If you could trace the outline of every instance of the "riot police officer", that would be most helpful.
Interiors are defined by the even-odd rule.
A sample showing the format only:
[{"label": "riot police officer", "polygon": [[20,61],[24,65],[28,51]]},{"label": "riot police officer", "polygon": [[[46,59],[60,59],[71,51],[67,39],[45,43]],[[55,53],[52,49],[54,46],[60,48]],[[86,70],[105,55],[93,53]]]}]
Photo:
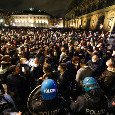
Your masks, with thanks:
[{"label": "riot police officer", "polygon": [[97,82],[93,77],[86,77],[83,81],[83,85],[86,93],[84,94],[86,95],[80,96],[79,96],[75,102],[72,102],[70,106],[72,114],[77,115],[77,114],[79,115],[83,114],[84,115],[102,115],[106,114],[108,105],[108,103],[103,91],[100,88],[100,87]]},{"label": "riot police officer", "polygon": [[39,86],[33,90],[33,91],[30,95],[28,101],[28,108],[32,114],[39,115],[56,115],[67,114],[67,112],[66,101],[64,99],[57,96],[57,86],[54,80],[50,79],[48,79],[44,81],[40,87]]}]

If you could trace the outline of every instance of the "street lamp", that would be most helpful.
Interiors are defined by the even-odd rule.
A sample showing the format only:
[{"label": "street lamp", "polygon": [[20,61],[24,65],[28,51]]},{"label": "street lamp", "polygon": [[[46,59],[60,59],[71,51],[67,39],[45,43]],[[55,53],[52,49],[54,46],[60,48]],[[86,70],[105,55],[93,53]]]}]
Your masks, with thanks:
[{"label": "street lamp", "polygon": [[3,21],[3,19],[0,19],[1,24]]},{"label": "street lamp", "polygon": [[0,19],[0,23],[2,27],[3,19]]}]

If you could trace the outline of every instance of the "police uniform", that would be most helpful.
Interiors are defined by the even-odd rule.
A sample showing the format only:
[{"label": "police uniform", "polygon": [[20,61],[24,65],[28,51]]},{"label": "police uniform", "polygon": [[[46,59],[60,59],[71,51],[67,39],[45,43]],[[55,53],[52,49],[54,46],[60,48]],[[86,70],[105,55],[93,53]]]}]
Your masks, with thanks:
[{"label": "police uniform", "polygon": [[57,95],[57,86],[55,81],[51,79],[49,79],[45,80],[42,84],[42,86],[39,86],[34,89],[29,96],[27,104],[27,106],[29,110],[32,114],[39,115],[63,115],[61,114],[66,115],[67,113],[67,106],[66,102],[63,98],[59,98]]},{"label": "police uniform", "polygon": [[103,91],[100,88],[100,87],[95,79],[96,78],[90,77],[86,77],[83,81],[83,85],[86,93],[85,94],[84,96],[79,96],[76,101],[71,103],[70,107],[71,109],[71,113],[75,114],[74,115],[78,114],[79,115],[105,115],[107,111],[108,105],[108,103]]},{"label": "police uniform", "polygon": [[76,101],[71,103],[70,107],[72,112],[72,114],[77,115],[105,115],[107,111],[107,101],[105,97],[104,96],[100,97],[93,97],[92,95],[92,97],[86,94],[87,95],[81,96],[79,96]]},{"label": "police uniform", "polygon": [[63,98],[60,98],[56,97],[55,99],[51,100],[41,100],[41,104],[38,100],[38,102],[36,101],[35,105],[33,107],[33,113],[35,113],[37,115],[63,115],[61,114],[66,115],[67,111],[66,102]]}]

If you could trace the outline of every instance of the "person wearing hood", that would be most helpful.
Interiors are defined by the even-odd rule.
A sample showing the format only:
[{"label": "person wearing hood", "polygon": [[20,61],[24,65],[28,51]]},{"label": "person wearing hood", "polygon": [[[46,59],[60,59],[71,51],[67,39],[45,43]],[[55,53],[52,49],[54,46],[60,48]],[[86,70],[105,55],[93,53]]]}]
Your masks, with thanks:
[{"label": "person wearing hood", "polygon": [[91,77],[85,77],[85,78],[82,83],[82,87],[83,86],[85,91],[85,95],[83,95],[79,96],[75,102],[72,102],[70,106],[71,110],[71,114],[74,115],[78,115],[76,114],[81,115],[106,115],[108,106],[108,102],[104,94],[104,93],[97,82],[95,78]]},{"label": "person wearing hood", "polygon": [[99,79],[100,83],[102,86],[104,91],[109,95],[114,95],[115,93],[115,59],[111,58],[106,62],[107,69],[102,73],[102,74]]}]

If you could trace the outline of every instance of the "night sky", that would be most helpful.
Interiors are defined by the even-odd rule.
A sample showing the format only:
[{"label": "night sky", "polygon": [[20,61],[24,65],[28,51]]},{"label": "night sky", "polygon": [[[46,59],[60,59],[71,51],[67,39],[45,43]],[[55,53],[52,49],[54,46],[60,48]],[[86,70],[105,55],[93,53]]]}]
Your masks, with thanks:
[{"label": "night sky", "polygon": [[0,3],[0,9],[4,9],[9,11],[26,10],[32,7],[32,8],[36,8],[39,9],[44,10],[48,13],[52,14],[54,16],[59,16],[63,17],[66,10],[67,10],[68,6],[71,2],[73,0],[1,0]]}]

